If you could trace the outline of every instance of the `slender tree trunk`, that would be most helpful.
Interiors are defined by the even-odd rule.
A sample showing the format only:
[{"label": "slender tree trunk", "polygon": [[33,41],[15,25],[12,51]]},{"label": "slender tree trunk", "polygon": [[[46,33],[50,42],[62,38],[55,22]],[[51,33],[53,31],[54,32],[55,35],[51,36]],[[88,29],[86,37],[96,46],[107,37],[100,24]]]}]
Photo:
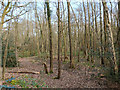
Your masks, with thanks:
[{"label": "slender tree trunk", "polygon": [[83,1],[84,14],[85,18],[85,28],[84,41],[85,49],[84,54],[85,52],[85,57],[87,60],[88,61],[89,61],[88,52],[88,48],[87,35],[87,23],[86,10],[84,3]]},{"label": "slender tree trunk", "polygon": [[112,2],[110,0],[111,10],[110,14],[111,18],[111,29],[113,29],[113,17],[112,13],[113,15],[112,6]]},{"label": "slender tree trunk", "polygon": [[100,45],[100,37],[98,31],[98,27],[97,18],[96,7],[96,3],[94,1],[94,7],[95,19],[95,25],[96,35],[98,43],[97,45],[99,46],[95,47],[97,50],[98,53],[99,51],[99,55],[98,55],[100,59],[100,54],[101,50]]},{"label": "slender tree trunk", "polygon": [[63,23],[62,21],[63,25],[63,34],[64,46],[64,62],[65,60],[66,58],[67,60],[67,45],[66,41],[68,41],[66,39],[67,33],[65,20],[65,12],[64,3],[62,1],[63,11]]},{"label": "slender tree trunk", "polygon": [[[35,1],[35,24],[36,36],[37,45],[37,49],[38,57],[40,57],[40,53],[39,42],[39,31],[37,27],[39,27],[36,25],[38,25],[37,21],[38,17],[37,12],[37,4],[36,0]],[[39,23],[40,23],[40,22],[39,21]]]},{"label": "slender tree trunk", "polygon": [[74,55],[76,58],[76,25],[74,25]]},{"label": "slender tree trunk", "polygon": [[10,24],[9,22],[8,33],[7,31],[7,36],[6,40],[7,38],[6,43],[4,54],[3,59],[3,68],[2,75],[2,79],[5,79],[5,73],[6,61],[7,57],[8,47],[9,36]]},{"label": "slender tree trunk", "polygon": [[100,49],[101,53],[101,56],[100,54],[101,58],[101,64],[104,65],[103,50],[103,39],[102,41],[103,34],[102,36],[103,32],[102,25],[102,20],[101,7],[101,3],[99,3],[100,7],[100,35],[101,47],[101,51]]},{"label": "slender tree trunk", "polygon": [[59,0],[58,1],[58,80],[60,78],[61,72],[61,62],[60,58],[61,52],[61,36],[60,23],[60,15],[59,4]]},{"label": "slender tree trunk", "polygon": [[49,47],[50,51],[49,49],[50,57],[50,73],[53,73],[53,58],[52,45],[52,34],[51,21],[50,12],[49,1],[46,2],[47,6],[47,13],[48,19],[49,31],[49,40],[50,44],[49,42],[50,49]]},{"label": "slender tree trunk", "polygon": [[15,22],[15,52],[17,64],[16,66],[18,66],[18,57],[17,46],[18,34],[18,17]]},{"label": "slender tree trunk", "polygon": [[[70,5],[74,16],[76,25],[73,27],[75,28],[74,31],[74,51],[76,56],[76,26],[77,24],[78,32],[78,61],[79,63],[79,59],[80,49],[80,39],[79,41],[80,37],[80,31],[79,22],[78,24],[77,19],[73,9],[71,5]],[[82,16],[81,17],[82,19]],[[81,19],[81,21],[82,21],[82,20]]]},{"label": "slender tree trunk", "polygon": [[[90,23],[91,20],[89,7],[89,3],[87,2],[88,14],[88,23],[89,35],[90,36],[89,39],[89,46],[88,51],[90,54],[90,50],[92,49],[91,45],[92,47],[91,39],[91,35],[92,37],[91,32],[91,21]],[[92,57],[92,55],[91,53],[90,55],[91,57],[89,57],[90,61]]]},{"label": "slender tree trunk", "polygon": [[104,60],[106,58],[106,54],[107,50],[106,45],[107,47],[107,40],[106,31],[107,33],[106,28],[106,20],[105,13],[105,9],[103,7],[103,11],[104,23]]},{"label": "slender tree trunk", "polygon": [[68,25],[69,37],[70,50],[70,68],[74,68],[73,59],[72,46],[72,41],[71,34],[71,30],[70,17],[70,1],[68,0],[67,2],[68,14]]}]

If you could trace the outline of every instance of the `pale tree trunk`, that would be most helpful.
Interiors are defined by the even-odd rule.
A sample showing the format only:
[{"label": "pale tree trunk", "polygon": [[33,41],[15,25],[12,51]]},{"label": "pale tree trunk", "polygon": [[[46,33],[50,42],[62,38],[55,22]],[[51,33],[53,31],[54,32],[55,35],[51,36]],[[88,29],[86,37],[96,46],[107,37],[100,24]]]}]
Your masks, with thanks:
[{"label": "pale tree trunk", "polygon": [[[79,61],[80,48],[80,31],[79,22],[78,24],[77,19],[73,9],[71,5],[70,4],[71,8],[71,9],[73,13],[76,25],[74,25],[74,29],[75,27],[74,32],[74,51],[76,56],[76,38],[77,40],[76,35],[76,26],[77,24],[78,32],[78,51],[77,49],[78,53],[78,63]],[[82,21],[82,20],[81,19],[81,21]]]},{"label": "pale tree trunk", "polygon": [[71,33],[71,29],[70,16],[70,1],[68,0],[67,2],[68,14],[68,25],[69,37],[70,50],[70,68],[74,68],[73,58],[72,47],[72,40]]},{"label": "pale tree trunk", "polygon": [[53,58],[52,45],[52,34],[51,21],[50,12],[49,1],[46,2],[47,6],[47,13],[48,19],[49,31],[49,40],[50,44],[49,42],[50,49],[49,47],[50,59],[50,73],[53,73]]},{"label": "pale tree trunk", "polygon": [[104,17],[106,18],[106,29],[107,33],[106,33],[108,38],[109,46],[108,45],[109,49],[109,53],[110,51],[112,53],[112,57],[110,58],[111,60],[110,59],[111,67],[116,75],[117,75],[118,71],[117,63],[116,58],[115,47],[114,46],[113,35],[110,24],[109,19],[108,9],[107,4],[106,2],[103,2],[103,7],[105,12],[104,16],[105,15]]}]

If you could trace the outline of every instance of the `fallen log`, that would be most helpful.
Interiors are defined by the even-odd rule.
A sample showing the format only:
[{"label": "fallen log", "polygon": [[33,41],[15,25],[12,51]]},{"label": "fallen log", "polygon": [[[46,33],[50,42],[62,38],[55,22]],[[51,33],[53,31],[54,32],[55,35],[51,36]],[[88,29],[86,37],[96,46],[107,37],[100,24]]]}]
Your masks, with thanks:
[{"label": "fallen log", "polygon": [[40,74],[40,72],[28,71],[24,71],[12,72],[11,71],[7,73],[19,73],[32,74]]}]

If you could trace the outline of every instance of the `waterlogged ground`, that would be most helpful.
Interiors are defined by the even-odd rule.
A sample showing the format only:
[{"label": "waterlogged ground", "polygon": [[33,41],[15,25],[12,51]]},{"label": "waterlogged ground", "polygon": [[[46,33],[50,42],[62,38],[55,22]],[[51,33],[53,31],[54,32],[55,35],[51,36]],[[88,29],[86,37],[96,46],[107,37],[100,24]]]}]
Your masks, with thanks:
[{"label": "waterlogged ground", "polygon": [[[95,68],[94,66],[90,66],[83,62],[76,63],[76,68],[74,69],[69,69],[69,60],[65,61],[67,62],[62,62],[61,78],[59,79],[54,79],[57,75],[57,60],[58,59],[54,58],[54,73],[52,74],[45,74],[43,65],[41,64],[44,62],[46,62],[49,69],[49,59],[43,60],[41,58],[41,60],[36,57],[29,57],[27,58],[21,58],[19,59],[20,65],[19,67],[9,68],[8,67],[5,75],[6,79],[6,81],[3,81],[3,85],[5,85],[17,88],[69,88],[67,87],[72,88],[118,88],[120,85],[114,82],[110,81],[109,81],[104,77],[99,77],[99,75],[102,75],[99,68]],[[40,72],[40,74],[35,74],[17,73],[7,73],[10,72],[16,72],[18,71],[24,72],[29,71]]]}]

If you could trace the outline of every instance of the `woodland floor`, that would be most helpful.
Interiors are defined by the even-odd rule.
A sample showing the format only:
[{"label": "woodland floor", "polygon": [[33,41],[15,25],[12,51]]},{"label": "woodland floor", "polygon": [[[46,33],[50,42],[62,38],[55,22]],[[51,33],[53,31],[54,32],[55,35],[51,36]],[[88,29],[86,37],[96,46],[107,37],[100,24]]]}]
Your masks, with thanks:
[{"label": "woodland floor", "polygon": [[[66,62],[62,62],[61,66],[61,78],[59,79],[52,79],[57,76],[57,58],[55,58],[53,62],[54,62],[54,73],[52,74],[45,74],[43,65],[42,64],[44,60],[40,60],[36,57],[35,56],[33,57],[21,58],[19,59],[20,65],[19,67],[9,68],[7,68],[5,76],[7,80],[8,79],[12,77],[12,76],[16,78],[17,79],[22,79],[22,78],[27,81],[24,83],[30,83],[30,81],[26,79],[34,80],[34,82],[35,82],[42,87],[46,87],[46,86],[50,88],[118,88],[120,85],[117,83],[110,81],[108,81],[104,76],[103,78],[97,77],[100,72],[101,71],[97,68],[91,68],[88,66],[86,66],[82,63],[84,63],[81,59],[81,62],[77,63],[76,64],[76,68],[74,69],[69,69],[69,64],[68,59]],[[13,71],[15,72],[20,71],[33,71],[40,72],[40,74],[34,74],[16,73],[7,73]],[[48,70],[49,68],[49,60],[48,58],[47,62]],[[22,87],[19,85],[13,85],[16,87]],[[3,81],[3,84],[9,84],[4,82],[6,81]],[[29,85],[28,85],[28,87],[33,87]],[[35,84],[34,87],[36,87]]]}]

